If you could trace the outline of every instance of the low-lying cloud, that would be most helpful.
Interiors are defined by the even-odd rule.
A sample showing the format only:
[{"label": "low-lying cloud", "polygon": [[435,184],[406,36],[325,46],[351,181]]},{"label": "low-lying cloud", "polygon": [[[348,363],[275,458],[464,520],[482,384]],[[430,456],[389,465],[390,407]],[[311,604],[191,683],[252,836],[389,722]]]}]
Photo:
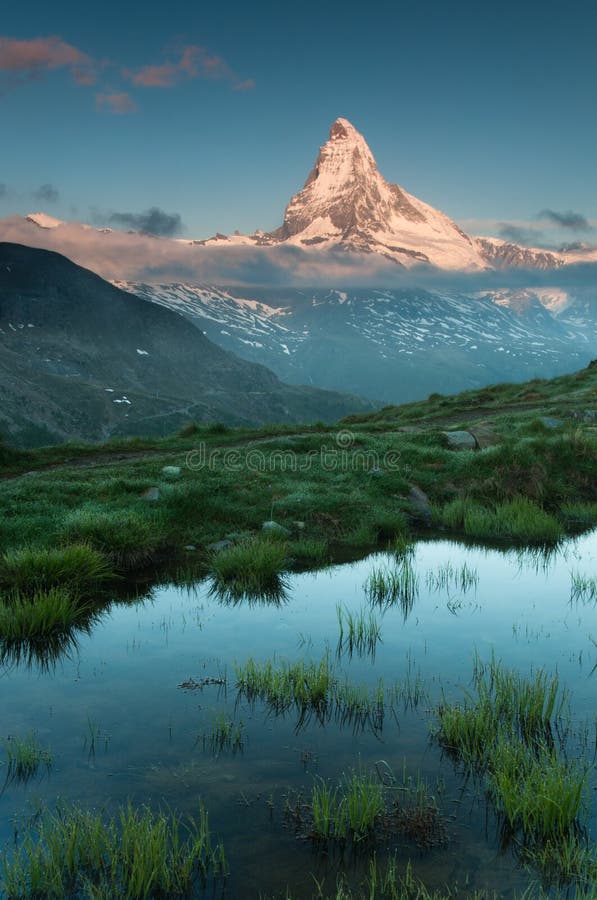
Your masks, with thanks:
[{"label": "low-lying cloud", "polygon": [[574,231],[589,231],[593,230],[591,225],[585,216],[580,213],[571,211],[561,212],[545,208],[538,214],[538,218],[545,220],[556,226]]},{"label": "low-lying cloud", "polygon": [[[385,288],[401,287],[469,293],[507,289],[550,287],[586,291],[597,299],[597,263],[570,264],[557,269],[514,269],[498,271],[447,272],[424,266],[408,270],[380,257],[286,246],[274,247],[228,246],[224,243],[210,247],[151,236],[147,228],[153,224],[146,214],[119,213],[127,219],[123,224],[140,228],[147,233],[117,231],[107,234],[75,224],[66,224],[50,229],[39,228],[16,215],[0,220],[0,239],[57,251],[108,279],[133,281],[214,283],[247,286],[267,285],[346,288],[363,286]],[[164,216],[178,222],[177,215],[160,212]]]},{"label": "low-lying cloud", "polygon": [[507,241],[529,246],[536,246],[543,238],[543,232],[535,228],[521,226],[513,223],[504,222],[499,224],[498,232],[500,237]]},{"label": "low-lying cloud", "polygon": [[181,216],[177,213],[168,213],[155,206],[141,213],[121,212],[114,212],[109,215],[108,222],[146,234],[164,237],[174,237],[182,232],[182,223]]}]

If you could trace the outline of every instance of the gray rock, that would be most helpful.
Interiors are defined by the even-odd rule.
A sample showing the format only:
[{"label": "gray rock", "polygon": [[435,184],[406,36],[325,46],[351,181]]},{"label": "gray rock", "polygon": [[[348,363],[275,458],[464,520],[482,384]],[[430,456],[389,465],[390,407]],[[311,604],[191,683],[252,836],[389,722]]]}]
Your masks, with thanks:
[{"label": "gray rock", "polygon": [[290,536],[290,531],[283,526],[272,520],[270,520],[263,523],[262,530],[268,533],[283,536]]},{"label": "gray rock", "polygon": [[186,545],[184,549],[189,552],[193,552],[197,550],[197,547],[194,545]]},{"label": "gray rock", "polygon": [[472,450],[477,449],[477,442],[475,437],[470,431],[445,431],[441,433],[446,436],[450,448],[458,450]]},{"label": "gray rock", "polygon": [[208,545],[207,549],[212,552],[219,552],[228,548],[232,546],[232,541],[224,539],[213,543]]},{"label": "gray rock", "polygon": [[494,431],[490,425],[481,424],[472,428],[470,433],[474,436],[478,448],[481,449],[492,446],[501,442],[501,437]]},{"label": "gray rock", "polygon": [[163,475],[168,478],[178,478],[181,474],[182,470],[180,466],[176,466],[166,465],[161,470]]},{"label": "gray rock", "polygon": [[539,421],[548,429],[556,429],[562,427],[564,423],[563,419],[546,416],[540,417]]},{"label": "gray rock", "polygon": [[158,487],[151,487],[146,490],[140,495],[142,499],[150,501],[155,501],[159,500],[160,496],[160,491]]},{"label": "gray rock", "polygon": [[410,505],[410,516],[416,521],[420,521],[427,525],[431,525],[432,519],[432,509],[430,500],[423,490],[416,485],[412,485],[407,498]]}]

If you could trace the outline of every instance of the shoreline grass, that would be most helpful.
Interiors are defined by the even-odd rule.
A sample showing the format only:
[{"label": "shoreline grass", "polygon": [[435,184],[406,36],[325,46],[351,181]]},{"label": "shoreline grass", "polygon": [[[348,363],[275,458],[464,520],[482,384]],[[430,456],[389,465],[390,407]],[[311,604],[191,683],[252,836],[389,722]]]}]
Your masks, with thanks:
[{"label": "shoreline grass", "polygon": [[114,576],[113,570],[104,555],[87,544],[73,544],[64,547],[44,548],[24,548],[7,551],[0,556],[0,589],[20,591],[25,593],[60,588],[75,591],[89,590],[103,584]]},{"label": "shoreline grass", "polygon": [[209,564],[209,570],[215,589],[225,594],[229,594],[233,597],[275,597],[281,594],[283,587],[283,574],[287,561],[288,552],[286,543],[276,539],[258,538],[248,538],[216,552],[212,553]]}]

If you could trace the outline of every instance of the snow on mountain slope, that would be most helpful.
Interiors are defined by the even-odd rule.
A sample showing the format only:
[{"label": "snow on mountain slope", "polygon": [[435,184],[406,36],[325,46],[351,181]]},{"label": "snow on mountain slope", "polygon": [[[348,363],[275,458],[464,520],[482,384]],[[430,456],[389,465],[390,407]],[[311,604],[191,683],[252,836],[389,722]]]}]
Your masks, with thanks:
[{"label": "snow on mountain slope", "polygon": [[75,223],[66,223],[40,212],[23,218],[14,216],[0,221],[0,239],[58,250],[110,279],[151,280],[155,274],[162,280],[188,280],[242,283],[248,279],[267,283],[316,284],[326,283],[383,284],[397,280],[390,271],[409,278],[411,272],[435,278],[439,272],[479,273],[482,278],[489,270],[558,269],[568,264],[597,263],[597,248],[576,242],[556,251],[527,247],[492,237],[471,237],[446,215],[395,184],[388,183],[380,173],[367,142],[347,119],[337,118],[302,189],[287,204],[282,225],[272,232],[258,231],[251,235],[219,233],[208,239],[172,239]]},{"label": "snow on mountain slope", "polygon": [[43,212],[41,212],[28,214],[25,219],[41,228],[48,229],[52,229],[64,224],[63,221],[51,216],[50,216]]},{"label": "snow on mountain slope", "polygon": [[372,290],[227,289],[194,285],[158,285],[119,283],[120,287],[181,312],[213,341],[249,360],[265,364],[287,381],[343,389],[388,403],[418,398],[434,391],[460,390],[493,382],[554,375],[585,365],[597,352],[597,333],[578,322],[554,315],[531,292],[519,291],[473,297],[412,289]]},{"label": "snow on mountain slope", "polygon": [[251,240],[260,245],[285,244],[303,247],[340,248],[356,252],[377,253],[407,267],[424,262],[445,269],[482,270],[487,264],[475,243],[449,217],[411,195],[397,185],[389,184],[379,173],[375,160],[363,136],[346,119],[338,118],[332,126],[328,141],[321,147],[316,162],[301,191],[291,199],[286,209],[282,226],[271,233],[259,232],[249,238],[235,237],[232,242]]}]

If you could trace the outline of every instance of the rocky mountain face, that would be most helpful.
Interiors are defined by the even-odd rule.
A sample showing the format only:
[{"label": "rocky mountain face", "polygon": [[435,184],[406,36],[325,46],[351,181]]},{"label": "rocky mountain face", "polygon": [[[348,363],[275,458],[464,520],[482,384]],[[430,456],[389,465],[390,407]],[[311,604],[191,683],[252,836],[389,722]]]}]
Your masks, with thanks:
[{"label": "rocky mountain face", "polygon": [[582,367],[597,355],[597,330],[594,319],[595,305],[588,300],[576,302],[556,292],[508,291],[472,296],[427,291],[419,289],[352,290],[261,288],[254,291],[179,284],[155,285],[126,284],[126,288],[148,299],[182,313],[213,341],[249,360],[262,362],[290,383],[306,383],[353,392],[387,404],[422,398],[433,392],[453,392],[497,382],[549,377]]},{"label": "rocky mountain face", "polygon": [[56,253],[0,242],[0,432],[18,444],[31,445],[73,438],[104,439],[112,435],[165,434],[189,421],[220,421],[232,424],[334,420],[354,410],[368,408],[361,400],[322,390],[284,385],[267,368],[238,358],[213,343],[175,311],[122,291]]},{"label": "rocky mountain face", "polygon": [[250,253],[250,248],[296,248],[321,263],[322,251],[331,251],[355,263],[361,258],[392,262],[401,268],[412,269],[423,266],[446,271],[480,272],[497,269],[553,269],[572,263],[596,261],[597,253],[594,248],[578,244],[570,245],[558,252],[530,248],[496,238],[470,236],[446,215],[395,184],[388,183],[380,173],[372,153],[365,139],[347,119],[339,118],[334,122],[303,187],[288,203],[281,226],[272,232],[258,231],[251,235],[217,233],[214,237],[205,239],[152,239],[147,235],[121,232],[74,223],[65,223],[40,211],[25,217],[11,217],[0,222],[0,237],[58,250],[110,277],[134,277],[121,274],[129,258],[129,269],[139,271],[139,258],[147,255],[147,270],[158,264],[163,269],[169,266],[195,272],[201,281],[201,267],[214,265],[220,257],[223,267],[231,253]]},{"label": "rocky mountain face", "polygon": [[228,236],[220,234],[202,243],[206,245],[253,242],[261,246],[284,244],[378,254],[408,269],[424,263],[445,270],[475,271],[491,268],[551,268],[564,265],[567,259],[563,255],[529,248],[495,238],[476,238],[468,235],[448,216],[383,178],[365,139],[347,119],[339,118],[333,123],[327,142],[321,147],[316,161],[301,191],[292,197],[286,209],[282,226],[272,232],[257,232],[254,236]]}]

